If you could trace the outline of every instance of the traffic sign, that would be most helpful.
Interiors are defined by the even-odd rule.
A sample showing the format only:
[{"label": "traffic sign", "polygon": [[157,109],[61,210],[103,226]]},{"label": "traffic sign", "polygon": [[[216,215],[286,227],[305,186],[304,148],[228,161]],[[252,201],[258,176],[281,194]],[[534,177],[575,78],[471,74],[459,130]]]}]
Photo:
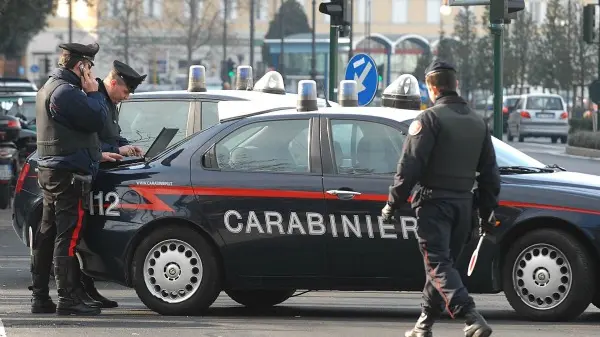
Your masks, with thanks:
[{"label": "traffic sign", "polygon": [[374,98],[378,88],[378,79],[377,66],[373,59],[367,54],[360,53],[354,55],[349,61],[345,73],[345,80],[353,80],[357,82],[358,90],[358,106],[367,106]]},{"label": "traffic sign", "polygon": [[39,66],[37,64],[33,64],[32,66],[31,64],[30,71],[33,73],[37,73],[39,70]]},{"label": "traffic sign", "polygon": [[589,91],[589,95],[592,101],[597,104],[600,104],[600,79],[599,81],[598,79],[593,81],[590,85],[588,89]]}]

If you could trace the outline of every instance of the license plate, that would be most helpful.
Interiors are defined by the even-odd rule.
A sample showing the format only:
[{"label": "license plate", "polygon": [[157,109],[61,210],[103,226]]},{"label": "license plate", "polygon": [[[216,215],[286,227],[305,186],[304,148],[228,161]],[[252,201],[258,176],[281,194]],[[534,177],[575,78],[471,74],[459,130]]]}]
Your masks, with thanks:
[{"label": "license plate", "polygon": [[12,178],[12,169],[11,165],[0,165],[0,180],[8,180]]},{"label": "license plate", "polygon": [[542,118],[554,118],[554,114],[552,113],[537,113],[536,116]]}]

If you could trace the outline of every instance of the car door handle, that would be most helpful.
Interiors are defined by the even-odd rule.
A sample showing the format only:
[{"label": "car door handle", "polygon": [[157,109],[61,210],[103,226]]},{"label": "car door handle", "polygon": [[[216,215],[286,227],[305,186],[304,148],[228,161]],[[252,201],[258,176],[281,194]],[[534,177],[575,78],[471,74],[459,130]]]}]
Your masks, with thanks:
[{"label": "car door handle", "polygon": [[356,196],[361,195],[361,193],[359,192],[343,190],[329,190],[325,192],[331,195],[335,195],[340,199],[346,200],[351,199],[352,199]]}]

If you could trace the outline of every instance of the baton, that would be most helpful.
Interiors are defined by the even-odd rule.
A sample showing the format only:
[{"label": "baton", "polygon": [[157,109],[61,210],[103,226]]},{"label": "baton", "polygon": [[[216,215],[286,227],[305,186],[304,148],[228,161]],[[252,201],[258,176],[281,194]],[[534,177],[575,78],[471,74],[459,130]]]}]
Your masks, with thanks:
[{"label": "baton", "polygon": [[479,251],[482,243],[486,234],[484,231],[480,238],[476,248],[471,257],[468,268],[468,276],[472,276],[471,275],[475,267],[477,260]]}]

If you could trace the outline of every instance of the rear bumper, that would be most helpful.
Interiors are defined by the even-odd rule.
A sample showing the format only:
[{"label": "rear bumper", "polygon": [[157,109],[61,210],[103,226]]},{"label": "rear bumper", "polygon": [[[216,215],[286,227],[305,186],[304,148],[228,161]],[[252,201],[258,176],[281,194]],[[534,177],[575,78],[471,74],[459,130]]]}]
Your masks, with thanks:
[{"label": "rear bumper", "polygon": [[533,123],[529,123],[521,122],[519,130],[519,134],[523,136],[535,136],[542,137],[563,136],[567,137],[569,128],[568,124],[561,124]]}]

